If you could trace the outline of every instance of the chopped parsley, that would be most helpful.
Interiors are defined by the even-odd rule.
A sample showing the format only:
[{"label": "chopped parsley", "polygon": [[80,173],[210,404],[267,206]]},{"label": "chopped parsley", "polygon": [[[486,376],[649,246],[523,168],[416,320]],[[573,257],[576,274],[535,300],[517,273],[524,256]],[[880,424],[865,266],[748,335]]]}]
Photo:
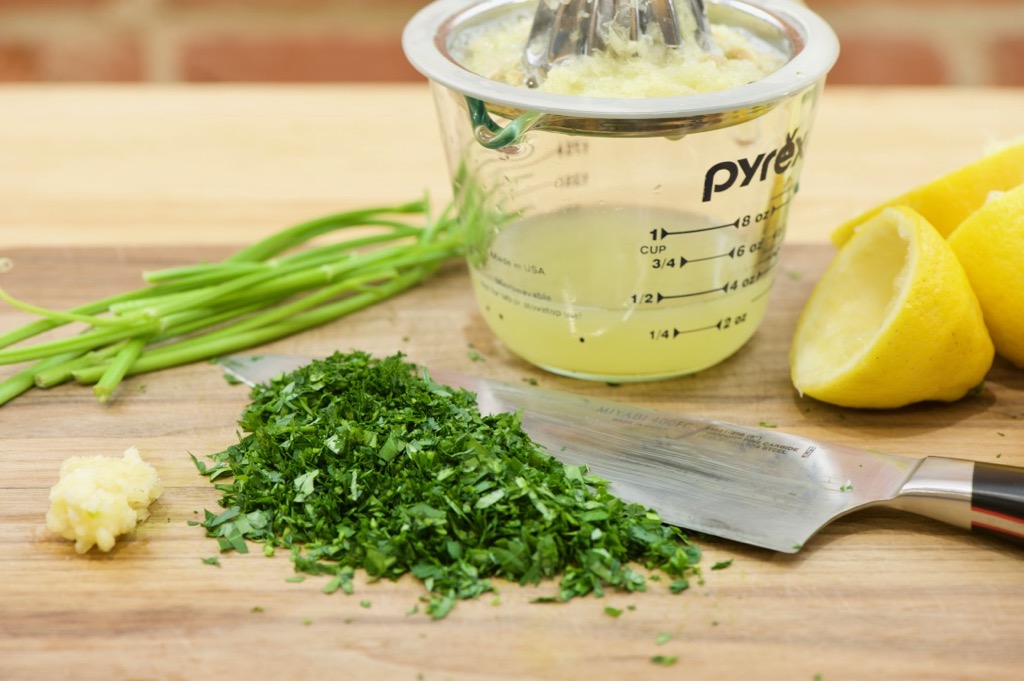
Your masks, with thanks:
[{"label": "chopped parsley", "polygon": [[689,576],[698,574],[699,551],[678,528],[665,525],[655,511],[622,500],[607,491],[607,482],[590,475],[584,467],[564,465],[551,457],[522,430],[518,413],[481,415],[473,393],[437,384],[398,354],[378,360],[361,351],[314,362],[251,391],[252,401],[240,417],[241,441],[210,457],[215,465],[196,464],[201,474],[217,473],[222,513],[207,512],[202,524],[224,551],[247,551],[246,541],[288,548],[297,573],[330,575],[329,589],[351,592],[354,569],[364,570],[372,579],[396,580],[408,573],[422,582],[428,592],[426,612],[435,618],[445,617],[458,601],[496,590],[489,579],[500,578],[526,585],[557,579],[557,597],[534,600],[566,600],[611,589],[629,592],[645,590],[648,580],[634,565],[674,577],[672,592]]},{"label": "chopped parsley", "polygon": [[681,578],[673,581],[670,585],[669,590],[670,588],[671,593],[676,594],[680,593],[686,590],[690,587],[689,581],[685,578]]}]

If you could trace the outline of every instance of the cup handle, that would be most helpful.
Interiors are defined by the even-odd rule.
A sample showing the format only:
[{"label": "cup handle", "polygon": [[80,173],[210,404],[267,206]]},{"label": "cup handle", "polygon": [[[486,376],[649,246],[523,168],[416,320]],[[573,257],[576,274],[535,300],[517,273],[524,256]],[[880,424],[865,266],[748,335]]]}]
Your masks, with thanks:
[{"label": "cup handle", "polygon": [[545,114],[541,112],[525,112],[510,122],[503,128],[497,123],[493,119],[487,111],[485,103],[477,98],[465,96],[475,139],[483,146],[490,149],[499,149],[516,144],[526,132],[533,128],[544,118]]}]

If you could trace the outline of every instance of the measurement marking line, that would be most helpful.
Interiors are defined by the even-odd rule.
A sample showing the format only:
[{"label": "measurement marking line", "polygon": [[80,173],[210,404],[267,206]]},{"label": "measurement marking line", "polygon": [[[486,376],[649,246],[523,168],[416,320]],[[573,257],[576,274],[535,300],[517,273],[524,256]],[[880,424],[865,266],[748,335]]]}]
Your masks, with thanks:
[{"label": "measurement marking line", "polygon": [[734,248],[725,253],[699,258],[688,259],[682,256],[680,258],[683,267],[684,266],[689,263],[708,261],[726,257],[734,258],[736,249]]},{"label": "measurement marking line", "polygon": [[755,296],[751,299],[751,302],[755,302],[768,295],[773,291],[770,285],[763,291],[759,294]]},{"label": "measurement marking line", "polygon": [[780,197],[785,195],[794,193],[794,189],[793,182],[789,180],[785,185],[778,193],[770,197],[770,200],[774,200]]},{"label": "measurement marking line", "polygon": [[[516,195],[520,196],[526,195],[549,188],[549,183],[543,182],[523,186],[518,190]],[[520,210],[521,214],[526,211]]]},{"label": "measurement marking line", "polygon": [[739,228],[739,217],[727,224],[717,224],[712,227],[701,227],[698,229],[683,229],[679,231],[670,231],[664,227],[662,227],[662,236],[659,237],[663,239],[667,237],[677,237],[681,235],[694,235],[702,231],[713,231],[716,229],[723,229],[727,227],[734,227]]},{"label": "measurement marking line", "polygon": [[773,214],[777,211],[780,210],[791,202],[793,196],[790,196],[784,201],[778,204],[772,206],[771,210],[771,214]]},{"label": "measurement marking line", "polygon": [[720,319],[718,323],[702,327],[690,329],[680,330],[677,328],[673,328],[673,338],[686,334],[693,333],[715,329],[721,330],[722,322]]},{"label": "measurement marking line", "polygon": [[684,298],[692,297],[720,292],[724,293],[727,292],[729,284],[712,289],[682,294],[674,294],[666,295],[659,292],[657,294],[656,302],[661,302],[665,300]]},{"label": "measurement marking line", "polygon": [[[756,271],[753,277],[753,283],[756,283],[773,271],[779,262],[779,261],[776,257],[768,267]],[[753,299],[755,300],[765,294],[769,293],[771,289],[771,286],[764,292]]]}]

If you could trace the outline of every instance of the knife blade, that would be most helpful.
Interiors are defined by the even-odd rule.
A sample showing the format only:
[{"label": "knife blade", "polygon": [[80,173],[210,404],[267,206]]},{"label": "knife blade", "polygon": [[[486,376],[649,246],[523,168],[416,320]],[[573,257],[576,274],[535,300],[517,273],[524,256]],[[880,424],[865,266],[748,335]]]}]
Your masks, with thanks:
[{"label": "knife blade", "polygon": [[[592,473],[610,481],[609,490],[621,498],[656,510],[665,522],[691,530],[781,552],[795,553],[826,524],[856,510],[880,505],[915,513],[965,529],[995,534],[1024,544],[1024,469],[943,457],[917,457],[877,452],[813,440],[794,435],[613,401],[448,372],[428,371],[437,383],[474,392],[483,413],[521,412],[523,429],[554,458],[569,465],[586,465]],[[278,355],[240,355],[218,359],[225,373],[251,386],[271,381],[312,361],[309,357]]]}]

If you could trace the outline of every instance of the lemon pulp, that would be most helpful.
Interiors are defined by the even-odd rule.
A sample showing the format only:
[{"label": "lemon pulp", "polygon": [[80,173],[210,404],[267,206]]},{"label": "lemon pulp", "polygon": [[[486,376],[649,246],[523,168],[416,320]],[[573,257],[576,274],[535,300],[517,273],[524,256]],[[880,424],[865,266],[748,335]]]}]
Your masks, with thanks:
[{"label": "lemon pulp", "polygon": [[958,400],[981,382],[993,362],[993,346],[982,317],[980,305],[957,258],[941,234],[913,209],[902,206],[883,209],[874,217],[859,225],[819,280],[798,322],[790,355],[792,382],[801,394],[842,406],[865,408],[890,408],[927,400]]}]

